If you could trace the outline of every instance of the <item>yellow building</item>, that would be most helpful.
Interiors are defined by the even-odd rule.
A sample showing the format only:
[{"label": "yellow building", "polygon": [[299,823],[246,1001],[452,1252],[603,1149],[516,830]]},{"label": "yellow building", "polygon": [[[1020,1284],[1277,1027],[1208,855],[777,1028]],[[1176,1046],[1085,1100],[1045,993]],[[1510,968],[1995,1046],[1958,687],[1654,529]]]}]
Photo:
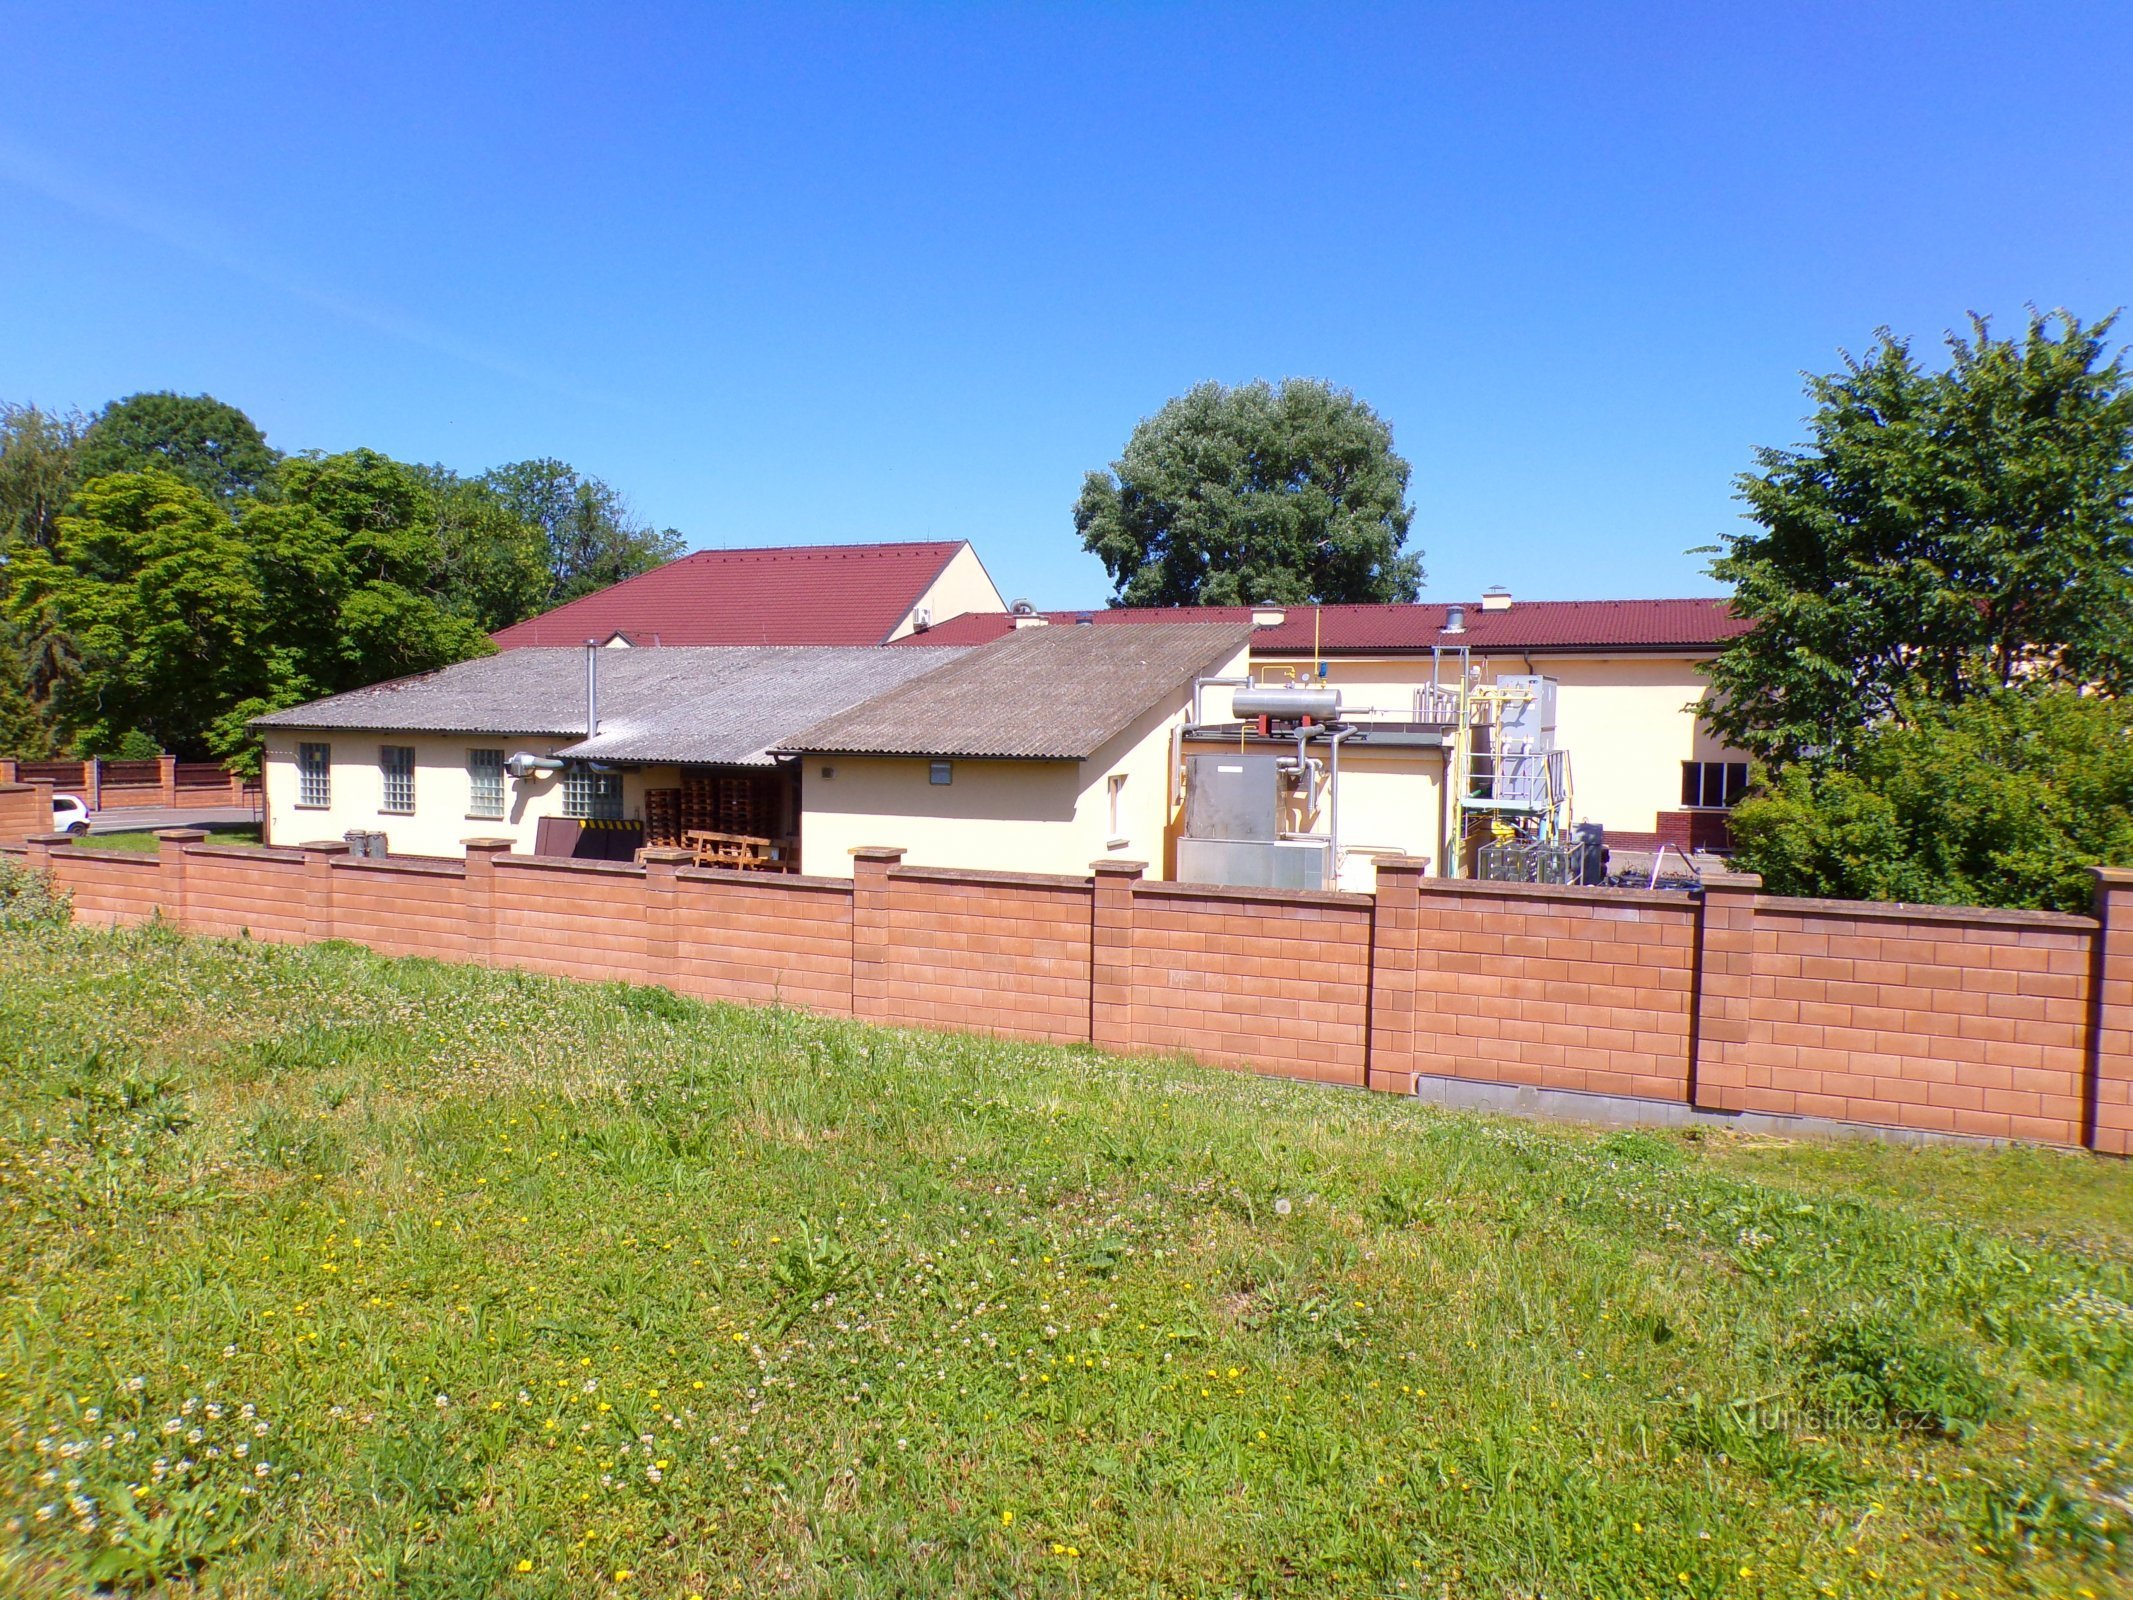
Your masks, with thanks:
[{"label": "yellow building", "polygon": [[[787,740],[781,748],[801,760],[801,856],[809,872],[849,872],[850,851],[865,846],[900,846],[911,865],[1077,874],[1104,858],[1143,861],[1152,877],[1163,877],[1177,797],[1176,744],[1190,715],[1196,678],[1243,676],[1250,624],[1212,621],[1198,625],[1021,628]],[[933,650],[884,652],[925,656]]]},{"label": "yellow building", "polygon": [[[1426,730],[1442,707],[1422,703],[1457,684],[1493,685],[1506,675],[1541,675],[1557,681],[1555,743],[1568,754],[1572,820],[1602,824],[1612,845],[1649,848],[1663,841],[1685,846],[1723,842],[1724,813],[1746,779],[1746,757],[1717,740],[1699,714],[1710,687],[1702,665],[1747,627],[1722,599],[1516,602],[1507,591],[1493,591],[1476,603],[1048,612],[1022,618],[1022,624],[1179,625],[1186,619],[1258,620],[1251,639],[1250,670],[1257,682],[1318,682],[1341,690],[1344,719],[1385,730],[1407,722]],[[1424,747],[1408,746],[1398,756],[1364,738],[1345,745],[1344,848],[1369,857],[1394,847],[1446,863],[1438,827],[1444,812],[1442,759]],[[955,618],[898,647],[966,645],[1002,635],[1016,619],[997,614]],[[1351,862],[1339,872],[1342,886],[1368,886]]]}]

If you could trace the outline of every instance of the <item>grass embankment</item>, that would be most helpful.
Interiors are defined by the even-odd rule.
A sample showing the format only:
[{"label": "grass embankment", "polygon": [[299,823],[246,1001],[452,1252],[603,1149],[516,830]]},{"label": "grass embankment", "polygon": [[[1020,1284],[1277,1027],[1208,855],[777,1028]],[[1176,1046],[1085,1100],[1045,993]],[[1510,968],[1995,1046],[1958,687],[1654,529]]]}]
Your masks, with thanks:
[{"label": "grass embankment", "polygon": [[130,1583],[191,1570],[202,1592],[245,1595],[944,1594],[1766,1595],[2123,1593],[2133,1377],[2133,1169],[2080,1155],[1602,1133],[1440,1114],[1411,1103],[1069,1050],[910,1034],[327,948],[290,950],[145,932],[0,935],[1,1591],[71,1593],[90,1562]]}]

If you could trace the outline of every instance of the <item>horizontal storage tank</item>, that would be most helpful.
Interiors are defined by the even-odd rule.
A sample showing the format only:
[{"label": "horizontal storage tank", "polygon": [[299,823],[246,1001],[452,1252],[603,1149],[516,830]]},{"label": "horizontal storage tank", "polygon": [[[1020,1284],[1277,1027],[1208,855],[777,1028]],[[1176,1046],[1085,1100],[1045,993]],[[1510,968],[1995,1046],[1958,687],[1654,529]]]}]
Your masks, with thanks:
[{"label": "horizontal storage tank", "polygon": [[1337,688],[1310,686],[1270,686],[1237,689],[1232,697],[1232,714],[1240,719],[1264,716],[1292,722],[1308,719],[1317,722],[1331,722],[1339,717],[1342,696]]}]

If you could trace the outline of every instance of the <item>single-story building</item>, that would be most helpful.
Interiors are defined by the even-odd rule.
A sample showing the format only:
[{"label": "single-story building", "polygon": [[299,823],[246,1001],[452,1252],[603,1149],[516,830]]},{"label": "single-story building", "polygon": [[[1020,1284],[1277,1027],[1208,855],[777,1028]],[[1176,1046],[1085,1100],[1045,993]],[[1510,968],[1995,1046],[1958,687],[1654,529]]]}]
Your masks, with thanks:
[{"label": "single-story building", "polygon": [[[1251,624],[1212,620],[1197,626],[1071,627],[1013,630],[941,667],[839,713],[784,741],[780,749],[803,763],[802,856],[810,871],[841,871],[852,849],[869,845],[900,845],[913,865],[1081,874],[1105,858],[1142,860],[1153,877],[1165,877],[1177,807],[1177,742],[1193,711],[1195,679],[1242,677]],[[932,656],[934,651],[884,651],[890,655]]]},{"label": "single-story building", "polygon": [[391,854],[457,856],[470,836],[507,837],[521,853],[624,858],[647,841],[678,843],[683,832],[697,829],[773,839],[791,853],[800,832],[795,767],[772,758],[770,747],[828,715],[951,662],[956,656],[854,647],[691,647],[590,651],[524,647],[261,716],[267,838],[280,843],[341,839],[350,832],[383,833]]}]

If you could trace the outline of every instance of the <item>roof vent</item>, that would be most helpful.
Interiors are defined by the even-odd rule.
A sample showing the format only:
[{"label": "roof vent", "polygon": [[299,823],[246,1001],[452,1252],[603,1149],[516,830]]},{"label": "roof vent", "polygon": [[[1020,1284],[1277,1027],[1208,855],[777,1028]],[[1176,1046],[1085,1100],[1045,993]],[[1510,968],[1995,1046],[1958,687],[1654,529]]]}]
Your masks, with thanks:
[{"label": "roof vent", "polygon": [[1085,612],[1076,616],[1075,620],[1076,626],[1093,626],[1093,615]]},{"label": "roof vent", "polygon": [[1446,607],[1446,619],[1442,629],[1444,633],[1457,634],[1465,632],[1465,606],[1456,604]]},{"label": "roof vent", "polygon": [[1494,612],[1505,611],[1511,608],[1513,601],[1512,593],[1508,588],[1498,585],[1485,590],[1482,597],[1482,607],[1485,612]]},{"label": "roof vent", "polygon": [[1278,627],[1286,620],[1286,610],[1279,604],[1268,602],[1259,602],[1252,607],[1251,619],[1254,626],[1263,628]]},{"label": "roof vent", "polygon": [[1036,609],[1031,601],[1025,598],[1017,598],[1010,604],[1010,613],[1017,617],[1027,617],[1036,615]]}]

